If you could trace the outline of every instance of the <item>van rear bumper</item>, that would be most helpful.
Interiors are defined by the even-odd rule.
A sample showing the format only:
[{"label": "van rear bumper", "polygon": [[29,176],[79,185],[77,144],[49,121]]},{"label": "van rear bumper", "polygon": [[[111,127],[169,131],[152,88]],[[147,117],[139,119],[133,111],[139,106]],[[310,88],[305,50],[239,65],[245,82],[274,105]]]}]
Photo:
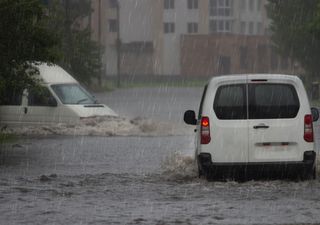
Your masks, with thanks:
[{"label": "van rear bumper", "polygon": [[304,157],[303,161],[278,162],[238,163],[213,163],[210,153],[201,153],[198,157],[199,168],[202,172],[208,178],[246,178],[250,179],[269,178],[275,178],[296,177],[300,176],[304,177],[313,173],[315,166],[316,153],[313,151],[307,151],[304,153]]}]

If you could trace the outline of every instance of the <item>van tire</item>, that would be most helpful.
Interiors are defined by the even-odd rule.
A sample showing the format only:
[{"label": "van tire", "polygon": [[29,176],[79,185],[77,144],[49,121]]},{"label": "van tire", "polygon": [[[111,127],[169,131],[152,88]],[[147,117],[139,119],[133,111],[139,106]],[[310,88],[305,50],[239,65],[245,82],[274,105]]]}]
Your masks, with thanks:
[{"label": "van tire", "polygon": [[316,178],[316,167],[312,168],[311,170],[307,170],[303,171],[300,175],[300,179],[304,181],[305,180],[315,180]]},{"label": "van tire", "polygon": [[198,166],[198,171],[197,169],[198,173],[198,178],[201,178],[204,174],[201,169],[199,165]]},{"label": "van tire", "polygon": [[312,173],[312,179],[315,180],[316,180],[317,176],[317,171],[315,166]]}]

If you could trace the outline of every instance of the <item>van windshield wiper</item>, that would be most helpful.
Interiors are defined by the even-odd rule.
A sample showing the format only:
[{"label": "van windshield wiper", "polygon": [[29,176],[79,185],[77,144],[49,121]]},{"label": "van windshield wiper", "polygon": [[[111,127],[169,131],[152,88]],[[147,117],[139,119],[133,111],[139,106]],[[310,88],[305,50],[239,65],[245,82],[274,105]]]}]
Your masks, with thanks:
[{"label": "van windshield wiper", "polygon": [[87,98],[83,98],[85,99],[79,99],[81,100],[77,101],[77,104],[81,104],[80,103],[85,101],[89,99]]}]

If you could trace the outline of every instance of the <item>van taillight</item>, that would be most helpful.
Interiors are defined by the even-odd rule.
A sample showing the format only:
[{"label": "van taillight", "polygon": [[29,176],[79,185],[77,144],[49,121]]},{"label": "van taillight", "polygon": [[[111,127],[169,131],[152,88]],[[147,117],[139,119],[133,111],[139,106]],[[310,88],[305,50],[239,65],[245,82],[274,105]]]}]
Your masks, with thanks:
[{"label": "van taillight", "polygon": [[313,126],[313,122],[312,115],[308,114],[306,116],[305,114],[304,121],[304,140],[307,142],[312,142],[314,141]]},{"label": "van taillight", "polygon": [[210,130],[210,122],[208,117],[202,117],[201,122],[201,144],[207,144],[211,141]]}]

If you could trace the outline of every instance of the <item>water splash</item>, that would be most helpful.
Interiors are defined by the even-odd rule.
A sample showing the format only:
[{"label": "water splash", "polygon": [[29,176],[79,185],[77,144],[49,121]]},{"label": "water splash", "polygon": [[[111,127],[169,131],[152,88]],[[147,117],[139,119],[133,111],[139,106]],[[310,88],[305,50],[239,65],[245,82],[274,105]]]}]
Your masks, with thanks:
[{"label": "water splash", "polygon": [[7,127],[3,132],[10,134],[14,134],[28,136],[43,136],[52,135],[95,136],[166,136],[185,135],[189,130],[184,128],[185,125],[159,121],[154,121],[150,119],[138,117],[131,119],[123,117],[96,117],[92,118],[86,118],[81,120],[77,123],[67,124],[37,125],[35,126]]},{"label": "water splash", "polygon": [[163,177],[167,180],[178,181],[184,181],[196,179],[198,175],[196,163],[193,157],[187,155],[183,155],[183,154],[179,152],[175,152],[175,153],[165,158],[161,165],[162,173]]}]

